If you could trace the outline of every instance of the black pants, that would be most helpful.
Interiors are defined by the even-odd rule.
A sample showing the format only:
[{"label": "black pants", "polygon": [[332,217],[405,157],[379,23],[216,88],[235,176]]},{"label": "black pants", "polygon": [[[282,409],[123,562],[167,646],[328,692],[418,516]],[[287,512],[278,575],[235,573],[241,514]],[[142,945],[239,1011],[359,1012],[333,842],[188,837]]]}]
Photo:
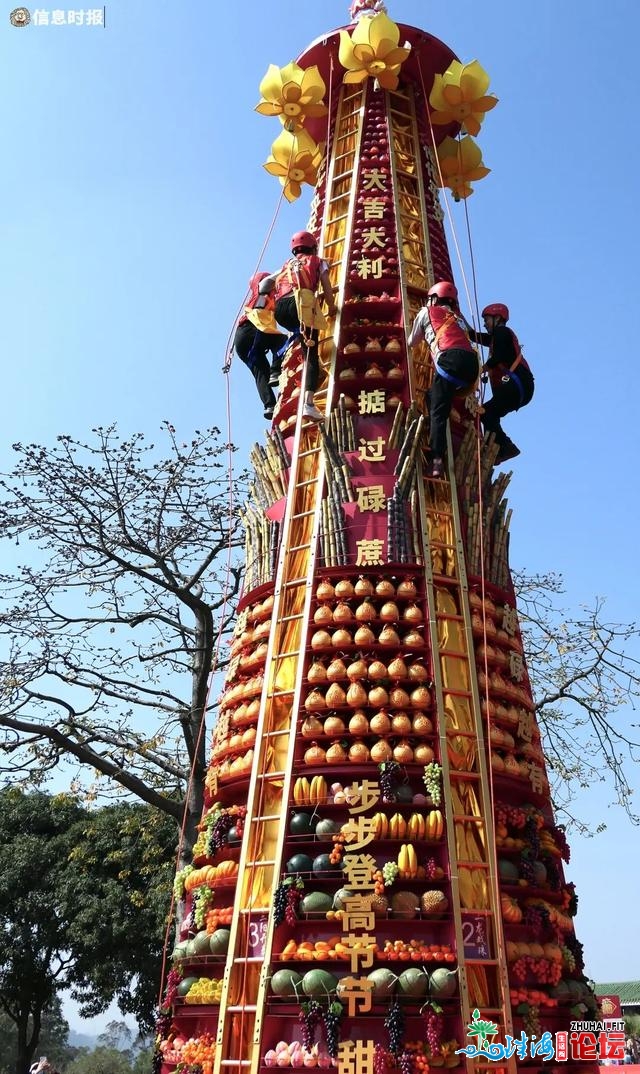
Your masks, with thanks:
[{"label": "black pants", "polygon": [[515,373],[522,384],[522,393],[514,379],[510,379],[506,382],[500,381],[492,388],[492,398],[484,404],[484,413],[481,418],[485,433],[493,433],[495,441],[500,448],[504,446],[511,441],[502,428],[500,421],[506,414],[516,411],[530,402],[534,393],[534,379],[529,370],[519,368]]},{"label": "black pants", "polygon": [[[318,330],[314,329],[308,333],[311,341],[308,345],[302,344],[303,349],[306,353],[306,370],[304,387],[305,391],[315,392],[319,382],[320,371],[317,345],[319,336]],[[277,300],[275,304],[275,317],[277,322],[291,332],[300,331],[300,324],[294,295],[291,294]]]},{"label": "black pants", "polygon": [[254,377],[259,396],[265,409],[274,407],[276,400],[275,394],[269,384],[271,369],[267,355],[269,351],[274,357],[274,367],[279,370],[279,364],[275,366],[277,350],[283,345],[286,338],[282,335],[261,332],[248,321],[238,326],[234,340],[234,349],[242,361],[249,369]]},{"label": "black pants", "polygon": [[[433,457],[443,457],[446,445],[446,426],[454,397],[460,389],[460,385],[452,382],[436,371],[430,394],[430,449]],[[441,353],[438,359],[438,365],[466,386],[472,386],[477,378],[479,370],[478,358],[475,352],[461,349],[449,349]]]}]

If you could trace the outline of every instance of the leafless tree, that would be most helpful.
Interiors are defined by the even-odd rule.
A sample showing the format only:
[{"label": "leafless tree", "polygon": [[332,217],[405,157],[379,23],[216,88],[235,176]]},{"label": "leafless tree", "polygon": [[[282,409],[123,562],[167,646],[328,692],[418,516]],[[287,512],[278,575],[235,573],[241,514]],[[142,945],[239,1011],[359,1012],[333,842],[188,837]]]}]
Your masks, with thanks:
[{"label": "leafless tree", "polygon": [[114,427],[95,429],[90,444],[60,435],[54,447],[14,444],[19,460],[13,472],[0,479],[0,528],[6,565],[12,541],[17,560],[29,560],[0,575],[0,758],[12,781],[39,786],[62,761],[76,763],[79,780],[96,777],[171,815],[181,824],[186,805],[188,842],[200,818],[207,747],[204,717],[213,661],[224,667],[224,639],[233,618],[242,570],[237,553],[243,538],[237,509],[243,496],[244,477],[230,481],[231,446],[221,442],[218,429],[199,432],[183,444],[168,421],[161,430],[164,446],[161,451],[139,434],[123,440]]}]

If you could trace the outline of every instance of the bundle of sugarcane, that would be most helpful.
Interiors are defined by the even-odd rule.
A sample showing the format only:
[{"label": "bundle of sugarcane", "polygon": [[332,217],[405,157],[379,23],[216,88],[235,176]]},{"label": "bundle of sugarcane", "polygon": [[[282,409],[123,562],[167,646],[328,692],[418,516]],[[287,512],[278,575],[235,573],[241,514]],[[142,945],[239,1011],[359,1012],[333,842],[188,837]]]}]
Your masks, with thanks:
[{"label": "bundle of sugarcane", "polygon": [[325,509],[326,499],[321,500],[321,507],[319,519],[319,529],[318,533],[319,545],[319,566],[324,567],[329,566],[327,555],[328,554],[326,526],[325,519]]},{"label": "bundle of sugarcane", "polygon": [[480,511],[478,502],[469,505],[467,524],[467,553],[470,574],[480,575],[480,541],[481,535],[479,521]]},{"label": "bundle of sugarcane", "polygon": [[250,496],[261,508],[266,509],[272,502],[267,495],[261,482],[254,480],[249,487],[249,492]]},{"label": "bundle of sugarcane", "polygon": [[387,523],[388,549],[387,555],[390,562],[406,563],[410,562],[408,524],[406,499],[401,496],[397,486],[392,496],[387,502],[388,519]]},{"label": "bundle of sugarcane", "polygon": [[322,524],[321,528],[322,542],[322,555],[324,566],[333,567],[340,564],[340,549],[338,533],[340,526],[336,526],[334,510],[334,500],[328,495],[322,499]]},{"label": "bundle of sugarcane", "polygon": [[492,559],[490,581],[504,589],[508,584],[508,554],[509,530],[512,513],[511,509],[507,509],[507,504],[505,500],[500,506],[494,528],[493,555]]},{"label": "bundle of sugarcane", "polygon": [[485,540],[484,551],[484,567],[487,577],[490,572],[493,538],[494,516],[503,497],[510,480],[510,475],[501,473],[493,483],[489,484],[486,497],[484,501],[486,505],[484,524],[484,536]]},{"label": "bundle of sugarcane", "polygon": [[341,499],[337,496],[337,490],[334,488],[331,498],[331,506],[336,536],[336,541],[339,565],[346,565],[347,561],[347,543],[345,521],[345,517]]},{"label": "bundle of sugarcane", "polygon": [[272,483],[278,494],[278,498],[286,494],[286,481],[285,472],[286,468],[283,464],[283,460],[275,440],[268,437],[266,444],[266,456],[272,478]]},{"label": "bundle of sugarcane", "polygon": [[400,446],[404,427],[404,406],[400,401],[396,408],[391,431],[388,440],[389,447],[396,448]]},{"label": "bundle of sugarcane", "polygon": [[256,443],[250,453],[250,458],[255,474],[254,486],[256,490],[258,502],[263,506],[269,506],[280,496],[273,484],[272,473],[267,458],[265,449]]},{"label": "bundle of sugarcane", "polygon": [[418,457],[422,447],[422,442],[425,425],[425,417],[421,414],[410,426],[403,442],[395,472],[398,477],[396,484],[399,494],[402,498],[407,499],[410,493],[411,488],[415,481]]},{"label": "bundle of sugarcane", "polygon": [[327,484],[331,490],[335,486],[339,491],[341,502],[354,502],[355,496],[351,481],[351,471],[348,463],[338,451],[334,442],[324,426],[320,424],[319,428],[327,463],[326,472]]},{"label": "bundle of sugarcane", "polygon": [[277,565],[281,527],[279,522],[274,520],[270,524],[269,553],[269,578],[275,578]]},{"label": "bundle of sugarcane", "polygon": [[253,511],[249,505],[245,503],[245,510],[240,512],[240,517],[245,530],[245,588],[249,590],[255,587],[256,557],[257,540],[256,525],[257,520]]},{"label": "bundle of sugarcane", "polygon": [[281,460],[283,469],[288,469],[291,464],[291,458],[288,452],[287,452],[283,435],[280,429],[276,426],[268,435],[273,441],[279,456]]},{"label": "bundle of sugarcane", "polygon": [[270,520],[263,514],[260,520],[260,586],[268,581],[271,576],[270,572],[271,528]]},{"label": "bundle of sugarcane", "polygon": [[330,432],[338,451],[342,452],[355,451],[355,429],[352,415],[346,405],[344,394],[341,394],[337,406],[332,412],[330,418]]},{"label": "bundle of sugarcane", "polygon": [[413,553],[415,563],[419,565],[423,563],[420,538],[421,532],[419,517],[419,505],[417,488],[414,487],[411,493],[410,500],[410,515],[412,539]]}]

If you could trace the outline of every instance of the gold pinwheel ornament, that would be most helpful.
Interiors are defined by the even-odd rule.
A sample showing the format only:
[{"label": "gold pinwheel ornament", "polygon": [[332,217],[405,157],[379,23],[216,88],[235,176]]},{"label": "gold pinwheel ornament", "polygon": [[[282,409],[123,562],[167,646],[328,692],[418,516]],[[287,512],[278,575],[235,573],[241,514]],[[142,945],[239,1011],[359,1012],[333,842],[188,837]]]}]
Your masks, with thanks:
[{"label": "gold pinwheel ornament", "polygon": [[271,155],[263,165],[268,173],[277,177],[284,188],[284,195],[290,203],[300,197],[303,182],[315,187],[317,179],[318,169],[323,158],[323,145],[317,143],[306,131],[302,130],[295,134],[283,130],[271,146]]},{"label": "gold pinwheel ornament", "polygon": [[365,14],[360,18],[351,34],[344,30],[340,31],[339,59],[341,64],[346,70],[343,81],[347,83],[358,83],[369,77],[375,78],[381,87],[387,90],[397,90],[400,69],[410,52],[410,45],[399,46],[400,32],[399,27],[382,12],[370,17]]},{"label": "gold pinwheel ornament", "polygon": [[281,68],[271,63],[259,87],[262,98],[254,110],[263,115],[279,117],[286,130],[293,133],[302,129],[307,119],[325,116],[329,108],[322,102],[327,88],[316,65],[303,69],[293,61]]},{"label": "gold pinwheel ornament", "polygon": [[498,100],[496,96],[486,94],[489,84],[488,75],[477,60],[464,65],[454,60],[443,74],[436,74],[429,100],[430,105],[435,110],[431,115],[431,122],[436,125],[446,125],[453,122],[459,123],[468,134],[477,135],[486,112],[494,108]]}]

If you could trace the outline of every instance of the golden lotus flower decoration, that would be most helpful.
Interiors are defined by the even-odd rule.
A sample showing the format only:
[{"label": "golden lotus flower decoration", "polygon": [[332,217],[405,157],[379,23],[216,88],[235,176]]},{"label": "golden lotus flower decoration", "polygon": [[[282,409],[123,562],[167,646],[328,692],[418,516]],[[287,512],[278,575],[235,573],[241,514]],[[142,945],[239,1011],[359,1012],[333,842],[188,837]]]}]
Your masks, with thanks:
[{"label": "golden lotus flower decoration", "polygon": [[273,143],[271,155],[263,166],[269,174],[277,176],[283,186],[286,199],[291,202],[300,196],[303,182],[315,187],[318,170],[323,158],[323,148],[306,131],[302,130],[295,134],[283,130]]},{"label": "golden lotus flower decoration", "polygon": [[400,29],[383,11],[371,17],[365,15],[359,19],[351,35],[346,31],[340,31],[339,59],[346,72],[343,81],[347,83],[358,83],[369,77],[374,77],[383,89],[394,90],[398,87],[400,67],[410,53],[410,46],[399,47]]},{"label": "golden lotus flower decoration", "polygon": [[294,133],[302,129],[307,118],[319,118],[327,114],[328,107],[322,102],[327,88],[316,65],[303,70],[297,63],[292,62],[281,68],[271,63],[259,87],[262,98],[256,107],[256,111],[263,115],[279,117],[286,130]]},{"label": "golden lotus flower decoration", "polygon": [[451,189],[455,201],[466,198],[474,192],[470,183],[484,177],[491,171],[482,164],[481,149],[471,137],[467,136],[459,140],[447,136],[437,148],[438,158],[442,175],[442,185]]},{"label": "golden lotus flower decoration", "polygon": [[464,65],[454,60],[443,74],[436,74],[429,102],[435,110],[431,116],[432,123],[442,125],[454,122],[459,123],[468,134],[477,135],[486,113],[496,105],[498,98],[492,95],[485,95],[489,82],[489,76],[477,60]]}]

